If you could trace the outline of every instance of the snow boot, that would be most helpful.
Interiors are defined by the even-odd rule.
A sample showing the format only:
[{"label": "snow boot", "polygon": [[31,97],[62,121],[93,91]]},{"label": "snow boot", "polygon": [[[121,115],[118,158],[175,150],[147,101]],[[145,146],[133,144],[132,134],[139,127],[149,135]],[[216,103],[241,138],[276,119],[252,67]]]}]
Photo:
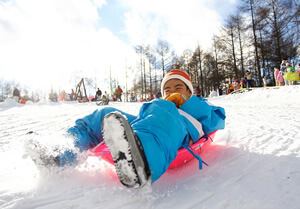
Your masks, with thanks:
[{"label": "snow boot", "polygon": [[135,133],[132,129],[128,121],[121,113],[117,112],[112,112],[105,116],[102,122],[102,133],[105,144],[107,145],[110,151],[115,164],[117,174],[121,183],[127,187],[131,187],[136,188],[141,187],[147,183],[151,176],[150,171],[144,151],[141,143],[139,139]]},{"label": "snow boot", "polygon": [[29,155],[35,164],[39,167],[60,167],[60,161],[58,156],[48,155],[43,148],[36,144],[31,144],[31,145],[26,147],[26,150]]},{"label": "snow boot", "polygon": [[36,166],[41,167],[54,167],[52,166],[59,167],[60,165],[60,161],[58,156],[54,156],[51,154],[49,152],[46,148],[35,140],[34,140],[34,136],[35,137],[39,135],[34,132],[31,131],[26,134],[29,135],[33,138],[31,138],[26,142],[25,147],[26,151],[36,165]]}]

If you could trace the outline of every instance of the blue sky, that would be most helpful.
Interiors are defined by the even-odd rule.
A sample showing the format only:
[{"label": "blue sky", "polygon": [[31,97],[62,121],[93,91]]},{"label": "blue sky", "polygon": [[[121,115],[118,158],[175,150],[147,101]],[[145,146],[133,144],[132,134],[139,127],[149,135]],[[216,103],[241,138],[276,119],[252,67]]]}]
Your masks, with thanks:
[{"label": "blue sky", "polygon": [[154,0],[149,1],[143,0],[0,0],[0,79],[12,79],[39,88],[49,89],[51,85],[61,87],[69,83],[74,84],[79,77],[96,78],[101,88],[106,89],[108,83],[104,79],[109,77],[109,69],[111,69],[112,76],[119,81],[121,85],[125,86],[124,75],[126,70],[125,65],[132,73],[128,73],[128,80],[134,80],[137,58],[133,46],[138,44],[155,45],[158,38],[166,39],[179,56],[185,48],[194,50],[198,43],[204,48],[209,49],[212,36],[218,32],[222,22],[228,13],[234,9],[235,0]]},{"label": "blue sky", "polygon": [[[122,40],[130,44],[128,39],[128,35],[125,30],[126,26],[124,22],[126,13],[130,13],[131,8],[122,1],[118,0],[110,0],[105,3],[101,8],[98,8],[98,14],[100,18],[98,22],[98,26],[107,28],[110,30]],[[225,16],[226,17],[229,13],[234,11],[235,7],[235,0],[230,1],[226,0],[211,0],[209,1],[203,1],[203,5],[208,8],[216,12],[220,17],[221,22]],[[146,15],[153,21],[156,17],[156,13],[150,13]],[[172,10],[172,3],[168,8],[164,8],[164,10]],[[181,1],[183,5],[185,1]],[[200,18],[198,21],[201,22]],[[167,25],[164,26],[167,27]]]},{"label": "blue sky", "polygon": [[124,13],[128,11],[129,9],[122,6],[122,5],[119,0],[110,0],[104,5],[100,8],[97,9],[100,19],[98,22],[97,27],[104,27],[109,29],[114,34],[120,38],[124,42],[128,43],[128,38],[125,32],[121,32],[125,29],[124,20]]}]

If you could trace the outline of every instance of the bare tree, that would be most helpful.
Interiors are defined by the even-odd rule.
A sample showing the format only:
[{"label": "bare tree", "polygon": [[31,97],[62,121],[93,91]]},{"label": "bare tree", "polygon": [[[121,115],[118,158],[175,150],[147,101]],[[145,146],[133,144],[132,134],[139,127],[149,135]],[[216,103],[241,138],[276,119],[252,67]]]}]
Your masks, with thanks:
[{"label": "bare tree", "polygon": [[159,39],[157,43],[156,50],[156,51],[160,57],[160,62],[162,71],[164,76],[167,71],[168,68],[169,70],[172,65],[172,60],[174,57],[174,51],[171,51],[169,45],[169,43],[165,40]]},{"label": "bare tree", "polygon": [[193,78],[195,82],[194,82],[199,88],[201,85],[201,93],[203,97],[204,91],[203,93],[204,86],[204,77],[202,65],[203,65],[203,59],[204,53],[200,46],[201,45],[198,45],[195,50],[192,57],[190,64],[191,70],[190,69],[190,73],[192,76],[192,80]]},{"label": "bare tree", "polygon": [[224,31],[227,36],[224,36],[227,44],[229,45],[231,52],[233,63],[233,68],[235,76],[235,77],[239,77],[238,69],[237,68],[236,52],[235,39],[236,41],[235,31],[235,27],[234,23],[235,17],[232,15],[231,15],[225,20],[225,24]]},{"label": "bare tree", "polygon": [[259,5],[262,2],[259,0],[241,0],[241,4],[239,8],[242,11],[246,13],[250,12],[251,16],[251,24],[253,36],[253,44],[255,51],[256,70],[256,74],[258,75],[259,81],[259,82],[260,87],[262,84],[262,80],[260,72],[260,60],[258,50],[257,31],[256,13],[256,9]]},{"label": "bare tree", "polygon": [[7,97],[12,94],[13,88],[13,83],[8,81],[7,80],[4,84],[4,95],[6,95],[6,97]]},{"label": "bare tree", "polygon": [[[270,39],[272,41],[271,45],[275,48],[275,61],[278,66],[283,58],[291,58],[296,55],[296,51],[297,43],[299,44],[299,39],[293,44],[293,38],[296,31],[294,31],[292,26],[294,15],[292,11],[292,0],[268,0],[267,5],[270,9],[270,14],[268,17],[270,24],[270,30],[271,34]],[[299,6],[298,8],[298,16],[299,14]]]},{"label": "bare tree", "polygon": [[245,24],[245,18],[238,12],[237,14],[233,15],[233,23],[235,27],[237,34],[239,45],[240,52],[240,56],[241,74],[243,75],[245,74],[244,59],[244,44],[243,33],[244,35],[247,29],[247,26]]},{"label": "bare tree", "polygon": [[140,79],[141,85],[141,95],[142,99],[145,97],[143,96],[145,91],[144,90],[144,84],[145,80],[144,82],[145,63],[144,64],[145,60],[144,58],[145,50],[143,45],[138,45],[134,47],[136,48],[135,49],[136,53],[140,55],[140,69],[141,75]]},{"label": "bare tree", "polygon": [[185,49],[182,54],[180,59],[181,59],[182,64],[183,62],[182,66],[183,70],[187,72],[189,74],[190,74],[190,70],[189,63],[191,59],[193,54],[192,50],[188,49]]},{"label": "bare tree", "polygon": [[152,94],[153,93],[152,78],[152,65],[155,65],[156,63],[156,59],[154,50],[149,46],[146,49],[146,50],[145,54],[148,60],[149,78],[149,85],[150,91],[148,91]]},{"label": "bare tree", "polygon": [[212,81],[213,79],[213,85],[215,88],[219,88],[222,80],[224,80],[224,73],[221,72],[222,67],[219,67],[223,62],[220,57],[221,57],[221,54],[225,51],[225,47],[220,37],[216,36],[213,36],[212,45],[213,52],[211,55],[209,54],[206,55],[206,60],[210,60],[212,59],[214,60],[214,64],[211,66],[215,67],[213,69]]}]

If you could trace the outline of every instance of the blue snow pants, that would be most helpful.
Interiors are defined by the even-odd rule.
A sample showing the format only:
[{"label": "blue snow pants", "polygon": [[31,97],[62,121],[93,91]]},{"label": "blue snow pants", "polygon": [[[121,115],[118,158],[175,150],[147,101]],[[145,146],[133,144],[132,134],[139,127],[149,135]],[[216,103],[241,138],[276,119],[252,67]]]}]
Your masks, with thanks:
[{"label": "blue snow pants", "polygon": [[[175,158],[178,150],[182,145],[184,140],[189,137],[187,129],[187,123],[179,113],[174,103],[164,100],[153,100],[152,102],[144,103],[140,109],[138,117],[125,113],[112,107],[108,107],[94,111],[93,113],[81,119],[76,120],[75,125],[66,131],[75,138],[75,146],[83,151],[96,146],[98,144],[103,140],[101,132],[101,123],[104,116],[111,112],[117,111],[126,116],[136,134],[139,138],[143,146],[149,167],[151,172],[152,182],[156,181],[168,168],[171,163]],[[60,156],[61,164],[62,166],[75,161],[76,155],[69,150]]]},{"label": "blue snow pants", "polygon": [[[81,119],[76,120],[75,125],[66,131],[75,139],[75,145],[81,152],[87,150],[96,146],[103,141],[101,130],[101,124],[105,115],[111,112],[117,111],[126,116],[133,130],[139,138],[143,146],[151,173],[152,182],[156,181],[168,168],[177,155],[177,152],[183,144],[188,143],[190,138],[195,142],[199,139],[199,130],[195,129],[195,124],[182,115],[176,107],[174,103],[161,99],[157,99],[148,103],[144,103],[141,108],[138,116],[134,116],[111,107],[107,107],[102,109],[97,110]],[[225,127],[225,109],[209,105],[205,99],[193,96],[180,108],[201,123],[205,133],[208,134],[214,131]],[[67,164],[76,163],[76,155],[71,151],[67,151],[59,156],[62,167]]]},{"label": "blue snow pants", "polygon": [[[130,122],[137,118],[137,116],[130,115],[115,108],[111,107],[104,107],[106,108],[95,110],[93,113],[75,121],[75,125],[67,130],[67,132],[74,140],[74,145],[82,152],[96,146],[103,141],[101,129],[102,121],[105,115],[111,112],[117,111],[126,116],[129,122]],[[72,165],[78,163],[77,154],[71,150],[67,150],[59,156],[61,166]]]}]

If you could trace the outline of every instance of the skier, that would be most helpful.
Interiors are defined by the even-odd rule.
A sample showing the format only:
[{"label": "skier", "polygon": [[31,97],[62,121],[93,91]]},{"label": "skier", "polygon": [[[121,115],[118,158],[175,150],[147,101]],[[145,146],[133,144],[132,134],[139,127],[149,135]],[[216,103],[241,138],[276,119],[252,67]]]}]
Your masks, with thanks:
[{"label": "skier", "polygon": [[[184,72],[180,70],[172,70],[162,79],[161,90],[164,99],[156,99],[142,105],[138,117],[123,112],[114,108],[109,107],[94,111],[93,113],[81,119],[76,120],[75,125],[66,131],[75,138],[75,146],[79,148],[81,152],[96,146],[104,140],[110,151],[113,158],[118,176],[121,183],[126,186],[136,188],[145,185],[147,182],[152,183],[161,177],[175,158],[178,150],[182,147],[189,147],[189,144],[195,142],[205,134],[209,134],[218,129],[223,129],[225,125],[225,112],[223,108],[214,106],[208,104],[205,99],[193,95],[193,87],[190,77]],[[63,166],[76,163],[78,161],[76,154],[70,151],[67,151],[62,154],[52,159],[52,164]],[[49,164],[49,159],[45,159],[46,163]]]}]

